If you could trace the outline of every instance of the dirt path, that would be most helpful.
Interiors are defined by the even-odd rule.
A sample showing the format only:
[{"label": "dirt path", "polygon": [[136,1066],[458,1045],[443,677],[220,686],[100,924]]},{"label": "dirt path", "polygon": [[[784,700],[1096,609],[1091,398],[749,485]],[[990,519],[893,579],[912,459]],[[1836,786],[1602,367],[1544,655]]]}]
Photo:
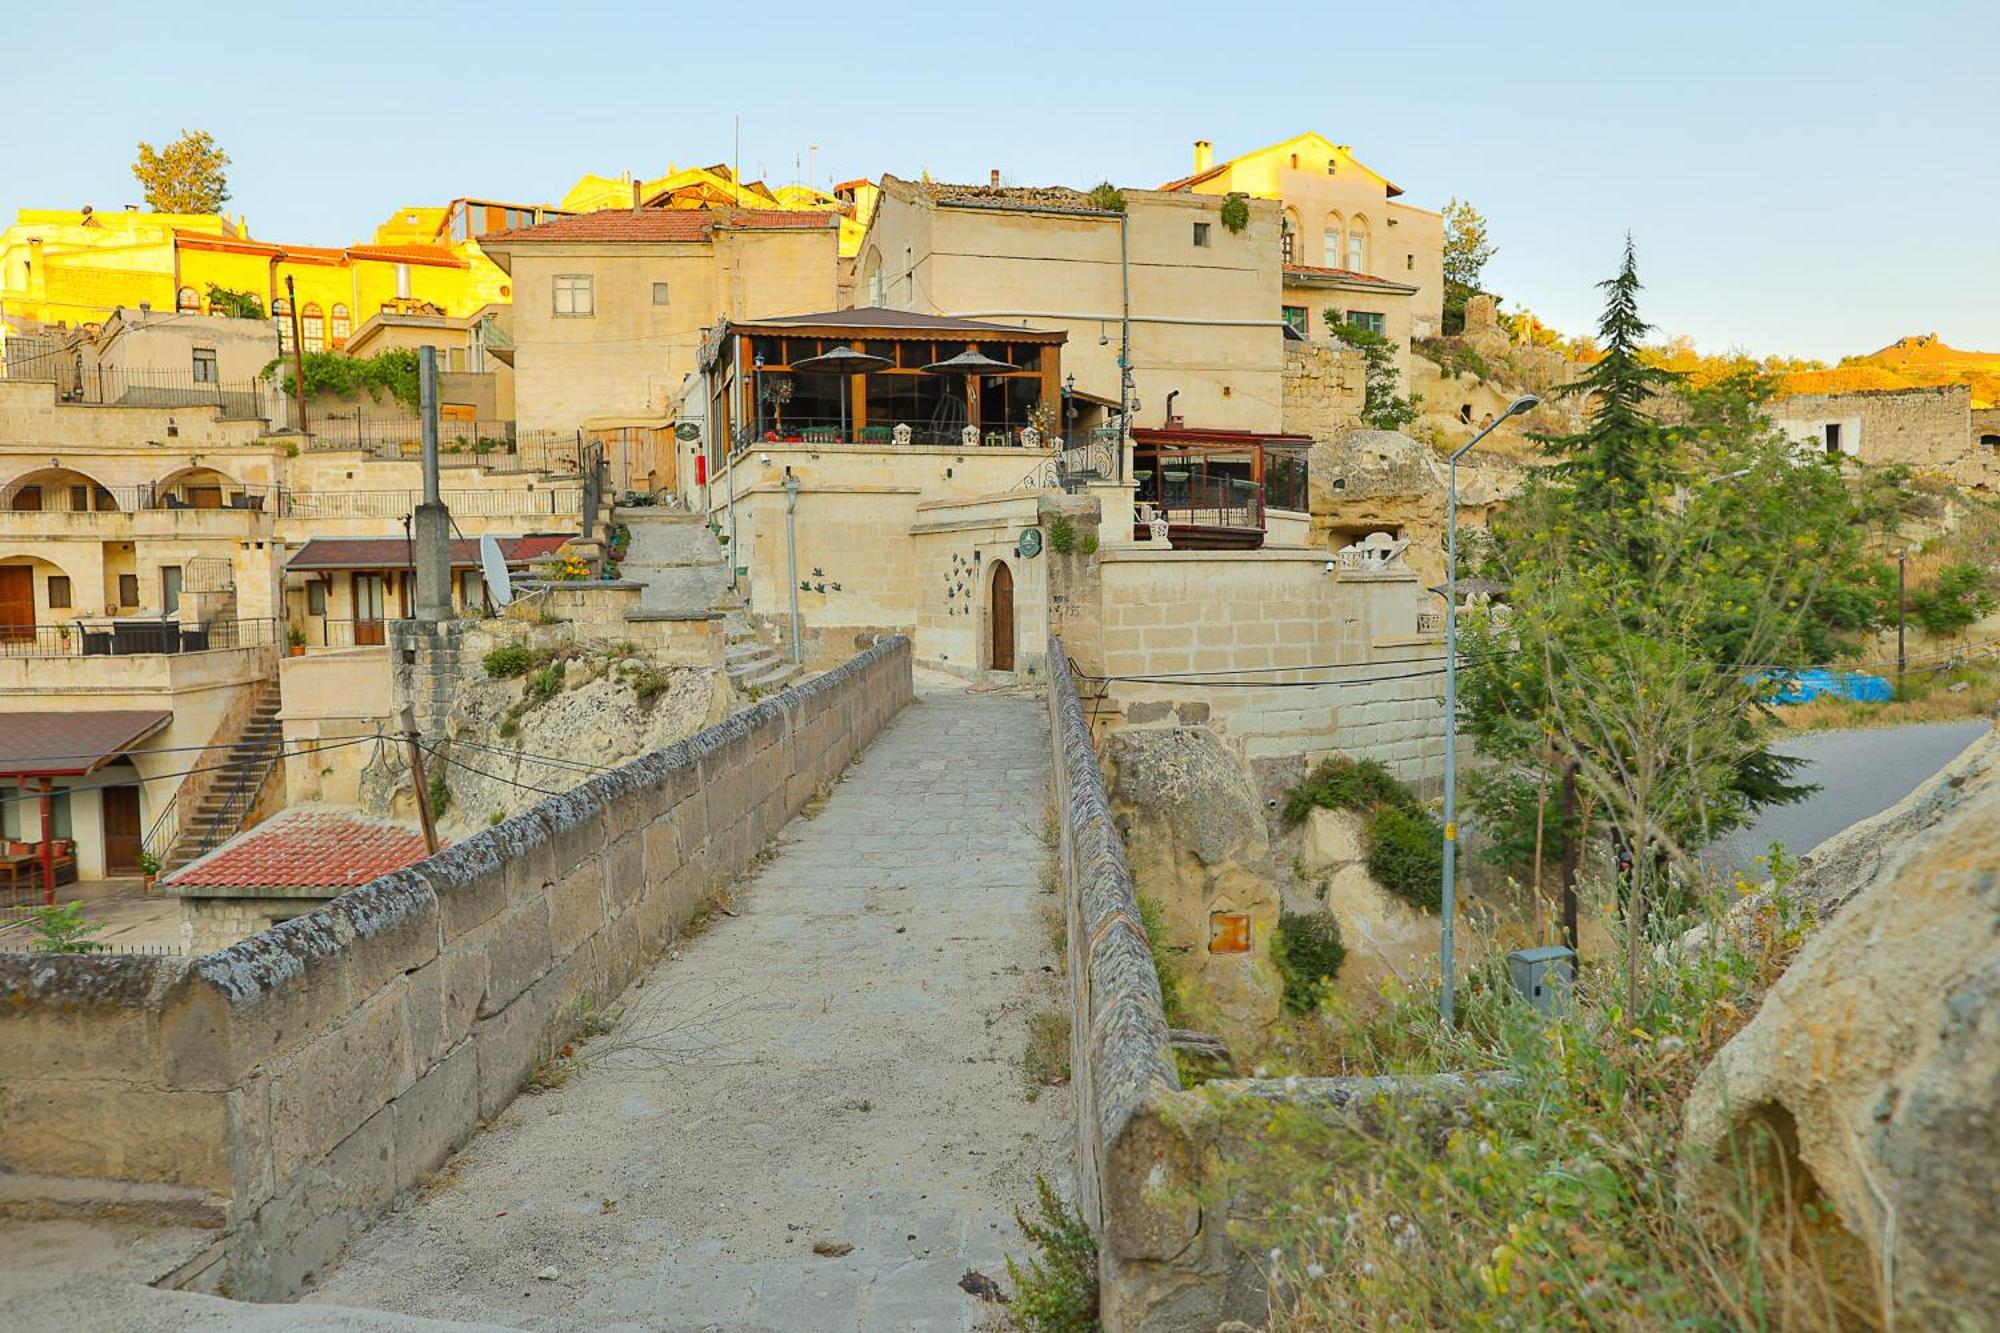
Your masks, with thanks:
[{"label": "dirt path", "polygon": [[523,1097],[449,1165],[427,1197],[379,1223],[307,1300],[538,1329],[965,1329],[994,1312],[957,1287],[968,1268],[1005,1280],[1003,1253],[1022,1250],[1011,1209],[1032,1199],[1036,1171],[1068,1184],[1070,1127],[1066,1092],[1029,1099],[1021,1064],[1028,1014],[1056,1000],[1055,962],[1041,925],[1042,824],[1048,769],[1045,715],[1031,699],[944,689],[924,695],[868,749],[817,816],[793,822],[774,857],[732,896],[732,910],[626,995],[629,1014],[583,1072],[555,1091]]}]

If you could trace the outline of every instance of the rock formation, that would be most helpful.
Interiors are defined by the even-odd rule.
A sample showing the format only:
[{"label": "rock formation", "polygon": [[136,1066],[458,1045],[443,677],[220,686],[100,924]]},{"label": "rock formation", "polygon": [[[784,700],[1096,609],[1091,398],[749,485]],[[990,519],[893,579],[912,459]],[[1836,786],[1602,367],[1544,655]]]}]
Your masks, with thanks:
[{"label": "rock formation", "polygon": [[[1314,539],[1333,551],[1377,530],[1411,539],[1406,561],[1428,585],[1442,581],[1447,487],[1447,465],[1434,448],[1398,432],[1359,430],[1314,446],[1309,459],[1309,499]],[[1463,527],[1482,526],[1490,510],[1519,490],[1519,474],[1482,459],[1477,467],[1462,462],[1459,474],[1460,522]]]},{"label": "rock formation", "polygon": [[1832,914],[1768,994],[1756,1018],[1726,1045],[1698,1080],[1684,1112],[1683,1189],[1716,1212],[1736,1204],[1744,1161],[1782,1166],[1791,1191],[1759,1199],[1759,1205],[1825,1203],[1833,1218],[1825,1227],[1833,1279],[1843,1297],[1908,1328],[2000,1327],[2000,1137],[2000,853],[2000,738],[1987,737],[1902,803],[1817,849],[1795,889],[1808,910]]}]

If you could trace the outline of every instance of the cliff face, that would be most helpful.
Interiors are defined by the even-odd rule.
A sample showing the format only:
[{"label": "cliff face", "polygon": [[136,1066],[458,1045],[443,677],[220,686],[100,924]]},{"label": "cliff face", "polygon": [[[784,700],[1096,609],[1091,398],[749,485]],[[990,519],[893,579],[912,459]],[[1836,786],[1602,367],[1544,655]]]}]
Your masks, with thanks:
[{"label": "cliff face", "polygon": [[[1991,1243],[2000,1212],[2000,891],[2000,736],[1987,736],[1907,800],[1818,848],[1793,889],[1808,910],[1829,917],[1765,998],[1757,1016],[1725,1046],[1699,1078],[1685,1109],[1682,1190],[1714,1217],[1753,1214],[1767,1236],[1806,1218],[1840,1297],[1898,1327],[1989,1328],[2000,1324],[2000,1250]],[[1747,1172],[1763,1190],[1746,1198]]]}]

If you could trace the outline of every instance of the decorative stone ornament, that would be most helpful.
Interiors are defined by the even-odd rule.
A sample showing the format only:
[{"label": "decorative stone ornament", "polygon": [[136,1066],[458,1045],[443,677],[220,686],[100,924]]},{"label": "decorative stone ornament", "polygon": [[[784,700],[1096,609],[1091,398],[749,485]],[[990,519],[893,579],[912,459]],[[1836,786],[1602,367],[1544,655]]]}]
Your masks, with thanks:
[{"label": "decorative stone ornament", "polygon": [[975,448],[979,446],[979,434],[976,426],[968,424],[961,430],[961,446],[967,448]]},{"label": "decorative stone ornament", "polygon": [[893,443],[901,448],[911,445],[913,432],[911,426],[906,423],[899,423],[893,428],[892,435]]},{"label": "decorative stone ornament", "polygon": [[1023,428],[1020,439],[1022,447],[1032,449],[1041,447],[1041,434],[1034,426],[1030,425]]}]

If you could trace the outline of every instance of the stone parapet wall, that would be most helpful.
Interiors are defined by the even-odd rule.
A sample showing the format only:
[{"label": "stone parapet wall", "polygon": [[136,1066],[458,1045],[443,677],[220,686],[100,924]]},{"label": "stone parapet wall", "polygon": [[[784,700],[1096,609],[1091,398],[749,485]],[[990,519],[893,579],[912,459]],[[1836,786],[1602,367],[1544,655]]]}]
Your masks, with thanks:
[{"label": "stone parapet wall", "polygon": [[10,1181],[0,1198],[13,1211],[144,1211],[218,1226],[218,1240],[192,1285],[256,1299],[283,1299],[335,1259],[353,1232],[506,1106],[538,1063],[579,1029],[584,1013],[616,997],[717,889],[729,883],[912,697],[909,642],[880,643],[840,667],[285,923],[202,958],[0,955],[0,1173]]},{"label": "stone parapet wall", "polygon": [[1098,1241],[1100,1314],[1105,1329],[1208,1333],[1230,1319],[1261,1328],[1269,1317],[1269,1285],[1257,1255],[1230,1233],[1231,1218],[1255,1219],[1260,1203],[1232,1196],[1225,1207],[1214,1199],[1217,1166],[1240,1157],[1240,1117],[1230,1113],[1247,1103],[1288,1106],[1359,1127],[1392,1103],[1397,1112],[1448,1122],[1478,1082],[1450,1074],[1427,1078],[1309,1078],[1227,1080],[1188,1091],[1179,1082],[1159,986],[1141,920],[1131,873],[1061,639],[1052,637],[1047,656],[1060,876],[1067,932],[1066,976],[1071,1002],[1071,1057],[1077,1132],[1077,1208]]},{"label": "stone parapet wall", "polygon": [[[1282,425],[1285,432],[1307,435],[1318,441],[1331,440],[1359,423],[1365,395],[1365,360],[1358,350],[1317,342],[1286,342],[1282,383]],[[1323,329],[1309,330],[1310,337],[1324,337]]]}]

